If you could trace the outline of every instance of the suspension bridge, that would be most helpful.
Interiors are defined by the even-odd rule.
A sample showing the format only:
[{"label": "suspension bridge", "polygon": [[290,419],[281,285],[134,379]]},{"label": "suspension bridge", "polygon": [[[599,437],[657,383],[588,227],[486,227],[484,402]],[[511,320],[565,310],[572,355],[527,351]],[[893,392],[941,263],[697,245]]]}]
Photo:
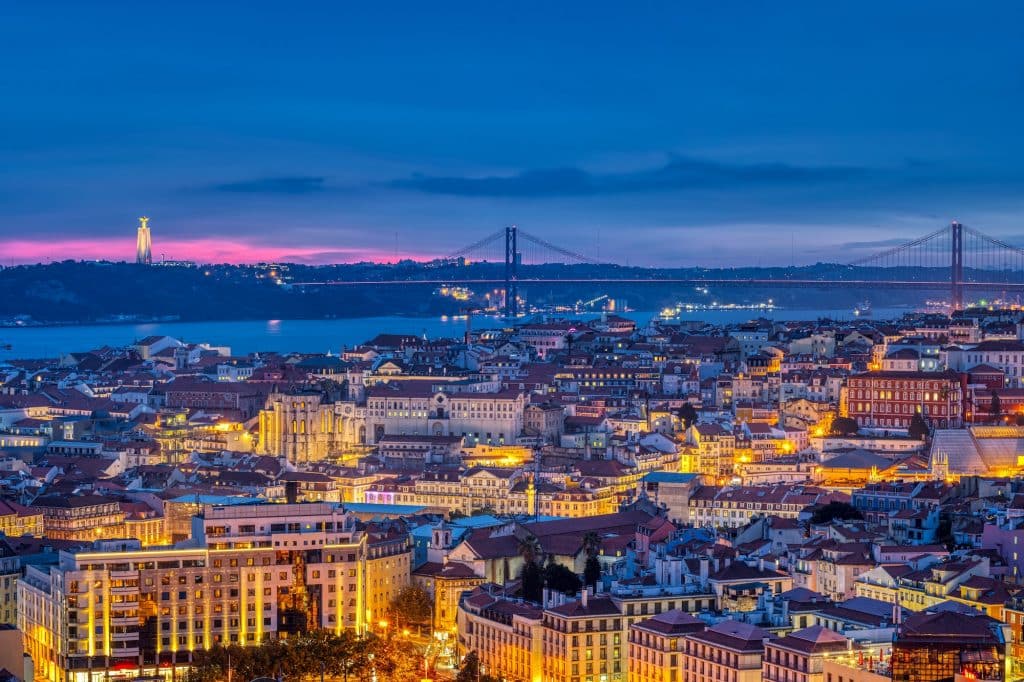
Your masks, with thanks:
[{"label": "suspension bridge", "polygon": [[[294,283],[294,286],[392,286],[429,285],[500,286],[504,295],[505,314],[514,318],[518,313],[518,291],[520,286],[597,283],[672,285],[703,287],[783,287],[913,289],[948,292],[952,308],[962,310],[965,291],[1024,291],[1024,250],[955,221],[928,234],[882,251],[846,263],[831,265],[817,272],[814,278],[799,277],[802,268],[764,268],[772,275],[753,278],[737,276],[727,268],[698,269],[709,276],[679,276],[680,269],[647,269],[623,267],[614,261],[560,246],[514,226],[505,227],[452,253],[440,262],[450,264],[434,277],[424,268],[413,277],[368,281],[340,280]],[[555,264],[607,266],[592,276],[562,276],[542,266]],[[471,277],[464,265],[472,262],[494,266],[486,275]]]}]

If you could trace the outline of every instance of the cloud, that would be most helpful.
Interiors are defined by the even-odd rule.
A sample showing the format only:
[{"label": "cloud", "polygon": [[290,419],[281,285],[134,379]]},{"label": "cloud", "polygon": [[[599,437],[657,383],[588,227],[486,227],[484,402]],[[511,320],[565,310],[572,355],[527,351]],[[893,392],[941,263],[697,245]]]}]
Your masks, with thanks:
[{"label": "cloud", "polygon": [[426,193],[474,197],[544,197],[602,195],[658,191],[681,191],[693,189],[741,189],[835,183],[863,177],[868,173],[864,168],[845,166],[801,166],[784,163],[736,164],[689,158],[677,158],[657,168],[626,173],[599,174],[572,167],[548,169],[528,170],[508,176],[466,177],[451,176],[447,177],[416,175],[410,178],[394,180],[387,184],[393,188],[414,190]]},{"label": "cloud", "polygon": [[892,238],[872,241],[864,241],[848,242],[840,244],[838,248],[849,250],[879,248],[899,246],[904,244],[912,240],[906,238]]},{"label": "cloud", "polygon": [[322,192],[327,189],[325,177],[313,176],[279,176],[259,178],[215,185],[210,189],[218,192],[241,193],[298,195]]}]

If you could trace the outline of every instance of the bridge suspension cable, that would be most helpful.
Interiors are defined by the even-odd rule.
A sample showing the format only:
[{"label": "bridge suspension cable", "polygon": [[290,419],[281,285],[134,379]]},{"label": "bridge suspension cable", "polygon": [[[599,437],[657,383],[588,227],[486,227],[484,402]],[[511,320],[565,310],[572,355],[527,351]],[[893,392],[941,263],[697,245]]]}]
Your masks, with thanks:
[{"label": "bridge suspension cable", "polygon": [[452,253],[448,258],[453,259],[459,258],[481,249],[504,238],[505,234],[505,229],[503,228],[475,242]]},{"label": "bridge suspension cable", "polygon": [[591,264],[602,264],[600,261],[574,251],[560,247],[545,240],[522,230],[519,230],[518,235],[522,238],[536,245],[580,262]]},{"label": "bridge suspension cable", "polygon": [[947,236],[950,228],[946,226],[917,239],[886,250],[850,262],[845,265],[848,267],[855,267],[878,263],[885,260],[916,247],[920,246],[934,239]]}]

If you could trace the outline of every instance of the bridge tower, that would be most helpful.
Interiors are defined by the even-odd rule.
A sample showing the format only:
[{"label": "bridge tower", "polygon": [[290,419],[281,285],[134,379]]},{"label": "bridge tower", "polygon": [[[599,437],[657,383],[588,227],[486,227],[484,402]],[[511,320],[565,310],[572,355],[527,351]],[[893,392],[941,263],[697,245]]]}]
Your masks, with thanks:
[{"label": "bridge tower", "polygon": [[518,314],[518,295],[517,288],[519,255],[517,245],[517,227],[513,225],[505,228],[505,267],[504,276],[505,316],[510,319],[515,319]]},{"label": "bridge tower", "polygon": [[953,310],[963,310],[963,246],[962,239],[963,227],[958,221],[953,221],[950,226],[951,232],[951,304]]}]

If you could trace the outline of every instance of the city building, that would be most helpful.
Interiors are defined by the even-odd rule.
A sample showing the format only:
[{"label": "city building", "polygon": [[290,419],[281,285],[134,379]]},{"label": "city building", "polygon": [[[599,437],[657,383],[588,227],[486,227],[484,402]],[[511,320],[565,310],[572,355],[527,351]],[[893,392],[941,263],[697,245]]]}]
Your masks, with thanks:
[{"label": "city building", "polygon": [[963,424],[963,395],[959,375],[949,370],[938,372],[873,371],[849,377],[846,400],[849,416],[865,427],[907,429],[914,414],[921,414],[927,422],[938,428],[956,428]]},{"label": "city building", "polygon": [[684,637],[689,634],[704,631],[707,626],[703,621],[686,612],[677,609],[668,611],[634,623],[629,626],[628,675],[629,682],[683,682],[681,659],[685,645]]},{"label": "city building", "polygon": [[769,633],[761,628],[735,620],[726,620],[711,626],[704,631],[685,635],[681,658],[681,680],[688,682],[719,682],[726,680],[733,682],[759,682],[762,678],[762,659]]},{"label": "city building", "polygon": [[791,633],[783,637],[765,641],[762,674],[762,679],[766,682],[826,682],[825,662],[830,655],[847,651],[853,643],[845,637],[817,624]]},{"label": "city building", "polygon": [[994,681],[1006,681],[1006,655],[1008,627],[984,615],[968,616],[963,613],[944,610],[919,613],[907,617],[900,626],[893,643],[892,664],[892,682],[939,682],[956,679]]},{"label": "city building", "polygon": [[25,648],[35,662],[36,680],[85,682],[92,671],[117,670],[119,676],[147,677],[170,665],[183,674],[191,652],[218,644],[251,646],[272,637],[286,637],[311,628],[363,632],[383,614],[387,604],[409,580],[411,549],[408,533],[379,533],[367,528],[331,504],[315,503],[225,507],[207,506],[194,523],[194,547],[145,549],[135,540],[98,540],[91,548],[60,552],[58,565],[27,566],[24,578],[18,582],[18,626],[25,635]]}]

